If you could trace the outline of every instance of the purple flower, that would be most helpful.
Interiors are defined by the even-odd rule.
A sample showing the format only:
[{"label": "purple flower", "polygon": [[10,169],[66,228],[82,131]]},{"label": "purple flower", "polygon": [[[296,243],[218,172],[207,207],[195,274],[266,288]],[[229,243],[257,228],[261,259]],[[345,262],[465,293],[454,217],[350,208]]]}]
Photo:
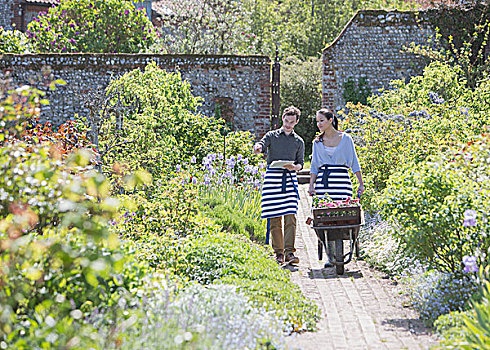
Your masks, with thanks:
[{"label": "purple flower", "polygon": [[230,178],[232,177],[232,174],[230,170],[226,170],[228,171],[224,174],[225,177]]},{"label": "purple flower", "polygon": [[465,227],[476,226],[476,222],[477,214],[476,210],[472,209],[468,209],[464,212],[464,216],[463,227]]},{"label": "purple flower", "polygon": [[179,163],[176,167],[176,171],[179,172],[181,171],[181,166]]},{"label": "purple flower", "polygon": [[248,158],[244,158],[242,161],[243,164],[246,165],[247,165],[249,161]]},{"label": "purple flower", "polygon": [[196,177],[192,177],[192,184],[197,184],[197,178]]},{"label": "purple flower", "polygon": [[258,168],[257,167],[253,167],[251,170],[251,175],[256,175],[258,172]]},{"label": "purple flower", "polygon": [[220,160],[223,160],[224,157],[223,154],[220,153],[218,156],[219,161]]},{"label": "purple flower", "polygon": [[209,185],[210,184],[210,180],[209,177],[205,176],[204,179],[204,183],[205,185]]},{"label": "purple flower", "polygon": [[429,92],[428,95],[433,104],[443,104],[445,102],[443,98],[438,95],[437,93],[433,92]]},{"label": "purple flower", "polygon": [[238,154],[236,160],[239,161],[243,159],[243,156],[240,154]]},{"label": "purple flower", "polygon": [[266,167],[266,163],[263,163],[263,162],[259,164],[259,168],[261,169],[265,169]]},{"label": "purple flower", "polygon": [[464,270],[465,273],[472,272],[476,272],[478,271],[477,260],[476,256],[472,255],[471,256],[465,255],[463,258],[463,264],[465,265]]},{"label": "purple flower", "polygon": [[130,14],[129,13],[129,11],[127,8],[124,13],[126,15]]},{"label": "purple flower", "polygon": [[192,156],[191,159],[191,163],[196,163],[196,161],[197,161],[195,156]]}]

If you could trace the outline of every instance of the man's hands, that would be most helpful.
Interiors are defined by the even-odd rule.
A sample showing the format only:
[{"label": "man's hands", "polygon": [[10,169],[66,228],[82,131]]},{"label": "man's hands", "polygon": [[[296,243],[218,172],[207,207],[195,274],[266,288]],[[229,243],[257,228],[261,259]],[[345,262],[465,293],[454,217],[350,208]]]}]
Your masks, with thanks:
[{"label": "man's hands", "polygon": [[293,165],[284,165],[284,168],[290,171],[297,171],[301,170],[301,166],[300,164],[297,164]]},{"label": "man's hands", "polygon": [[254,154],[257,154],[262,152],[262,145],[261,145],[258,143],[257,143],[253,146],[253,150]]}]

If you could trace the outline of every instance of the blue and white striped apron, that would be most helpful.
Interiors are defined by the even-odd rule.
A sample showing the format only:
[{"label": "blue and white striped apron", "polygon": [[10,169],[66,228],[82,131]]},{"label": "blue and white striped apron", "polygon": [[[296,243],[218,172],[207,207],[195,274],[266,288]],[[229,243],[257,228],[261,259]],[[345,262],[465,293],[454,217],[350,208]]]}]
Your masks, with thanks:
[{"label": "blue and white striped apron", "polygon": [[344,165],[333,165],[325,164],[320,167],[317,178],[315,182],[315,190],[317,196],[328,194],[332,200],[342,200],[353,196],[353,190],[352,185],[348,171],[348,167]]},{"label": "blue and white striped apron", "polygon": [[261,215],[262,219],[277,217],[289,214],[296,214],[298,207],[298,198],[299,198],[297,177],[295,171],[290,171],[283,169],[267,168],[262,189],[261,206],[262,213]]}]

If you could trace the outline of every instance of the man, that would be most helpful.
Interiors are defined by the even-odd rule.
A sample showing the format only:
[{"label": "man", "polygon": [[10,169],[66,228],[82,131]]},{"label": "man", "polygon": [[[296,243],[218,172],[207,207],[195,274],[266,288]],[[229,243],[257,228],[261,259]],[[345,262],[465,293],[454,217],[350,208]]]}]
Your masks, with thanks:
[{"label": "man", "polygon": [[[294,254],[295,250],[296,216],[299,196],[297,188],[296,172],[303,168],[304,160],[304,140],[294,132],[294,127],[298,124],[301,111],[292,105],[284,110],[282,116],[282,128],[270,131],[253,147],[254,153],[267,152],[267,169],[262,190],[262,201],[261,206],[263,219],[270,219],[270,227],[272,239],[272,246],[276,255],[276,261],[281,264],[285,262],[291,264],[296,264],[300,261]],[[277,160],[293,161],[295,163],[286,165],[282,168],[271,168],[270,164]],[[284,231],[282,226],[284,216]]]}]

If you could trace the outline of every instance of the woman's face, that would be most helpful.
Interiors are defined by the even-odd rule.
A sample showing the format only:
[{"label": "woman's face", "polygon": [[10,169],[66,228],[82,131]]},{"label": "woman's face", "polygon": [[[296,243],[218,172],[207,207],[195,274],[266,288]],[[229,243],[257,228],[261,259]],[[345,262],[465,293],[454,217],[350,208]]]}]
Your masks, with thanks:
[{"label": "woman's face", "polygon": [[326,130],[332,123],[332,119],[327,119],[323,114],[317,113],[316,116],[317,125],[318,129],[322,132]]}]

